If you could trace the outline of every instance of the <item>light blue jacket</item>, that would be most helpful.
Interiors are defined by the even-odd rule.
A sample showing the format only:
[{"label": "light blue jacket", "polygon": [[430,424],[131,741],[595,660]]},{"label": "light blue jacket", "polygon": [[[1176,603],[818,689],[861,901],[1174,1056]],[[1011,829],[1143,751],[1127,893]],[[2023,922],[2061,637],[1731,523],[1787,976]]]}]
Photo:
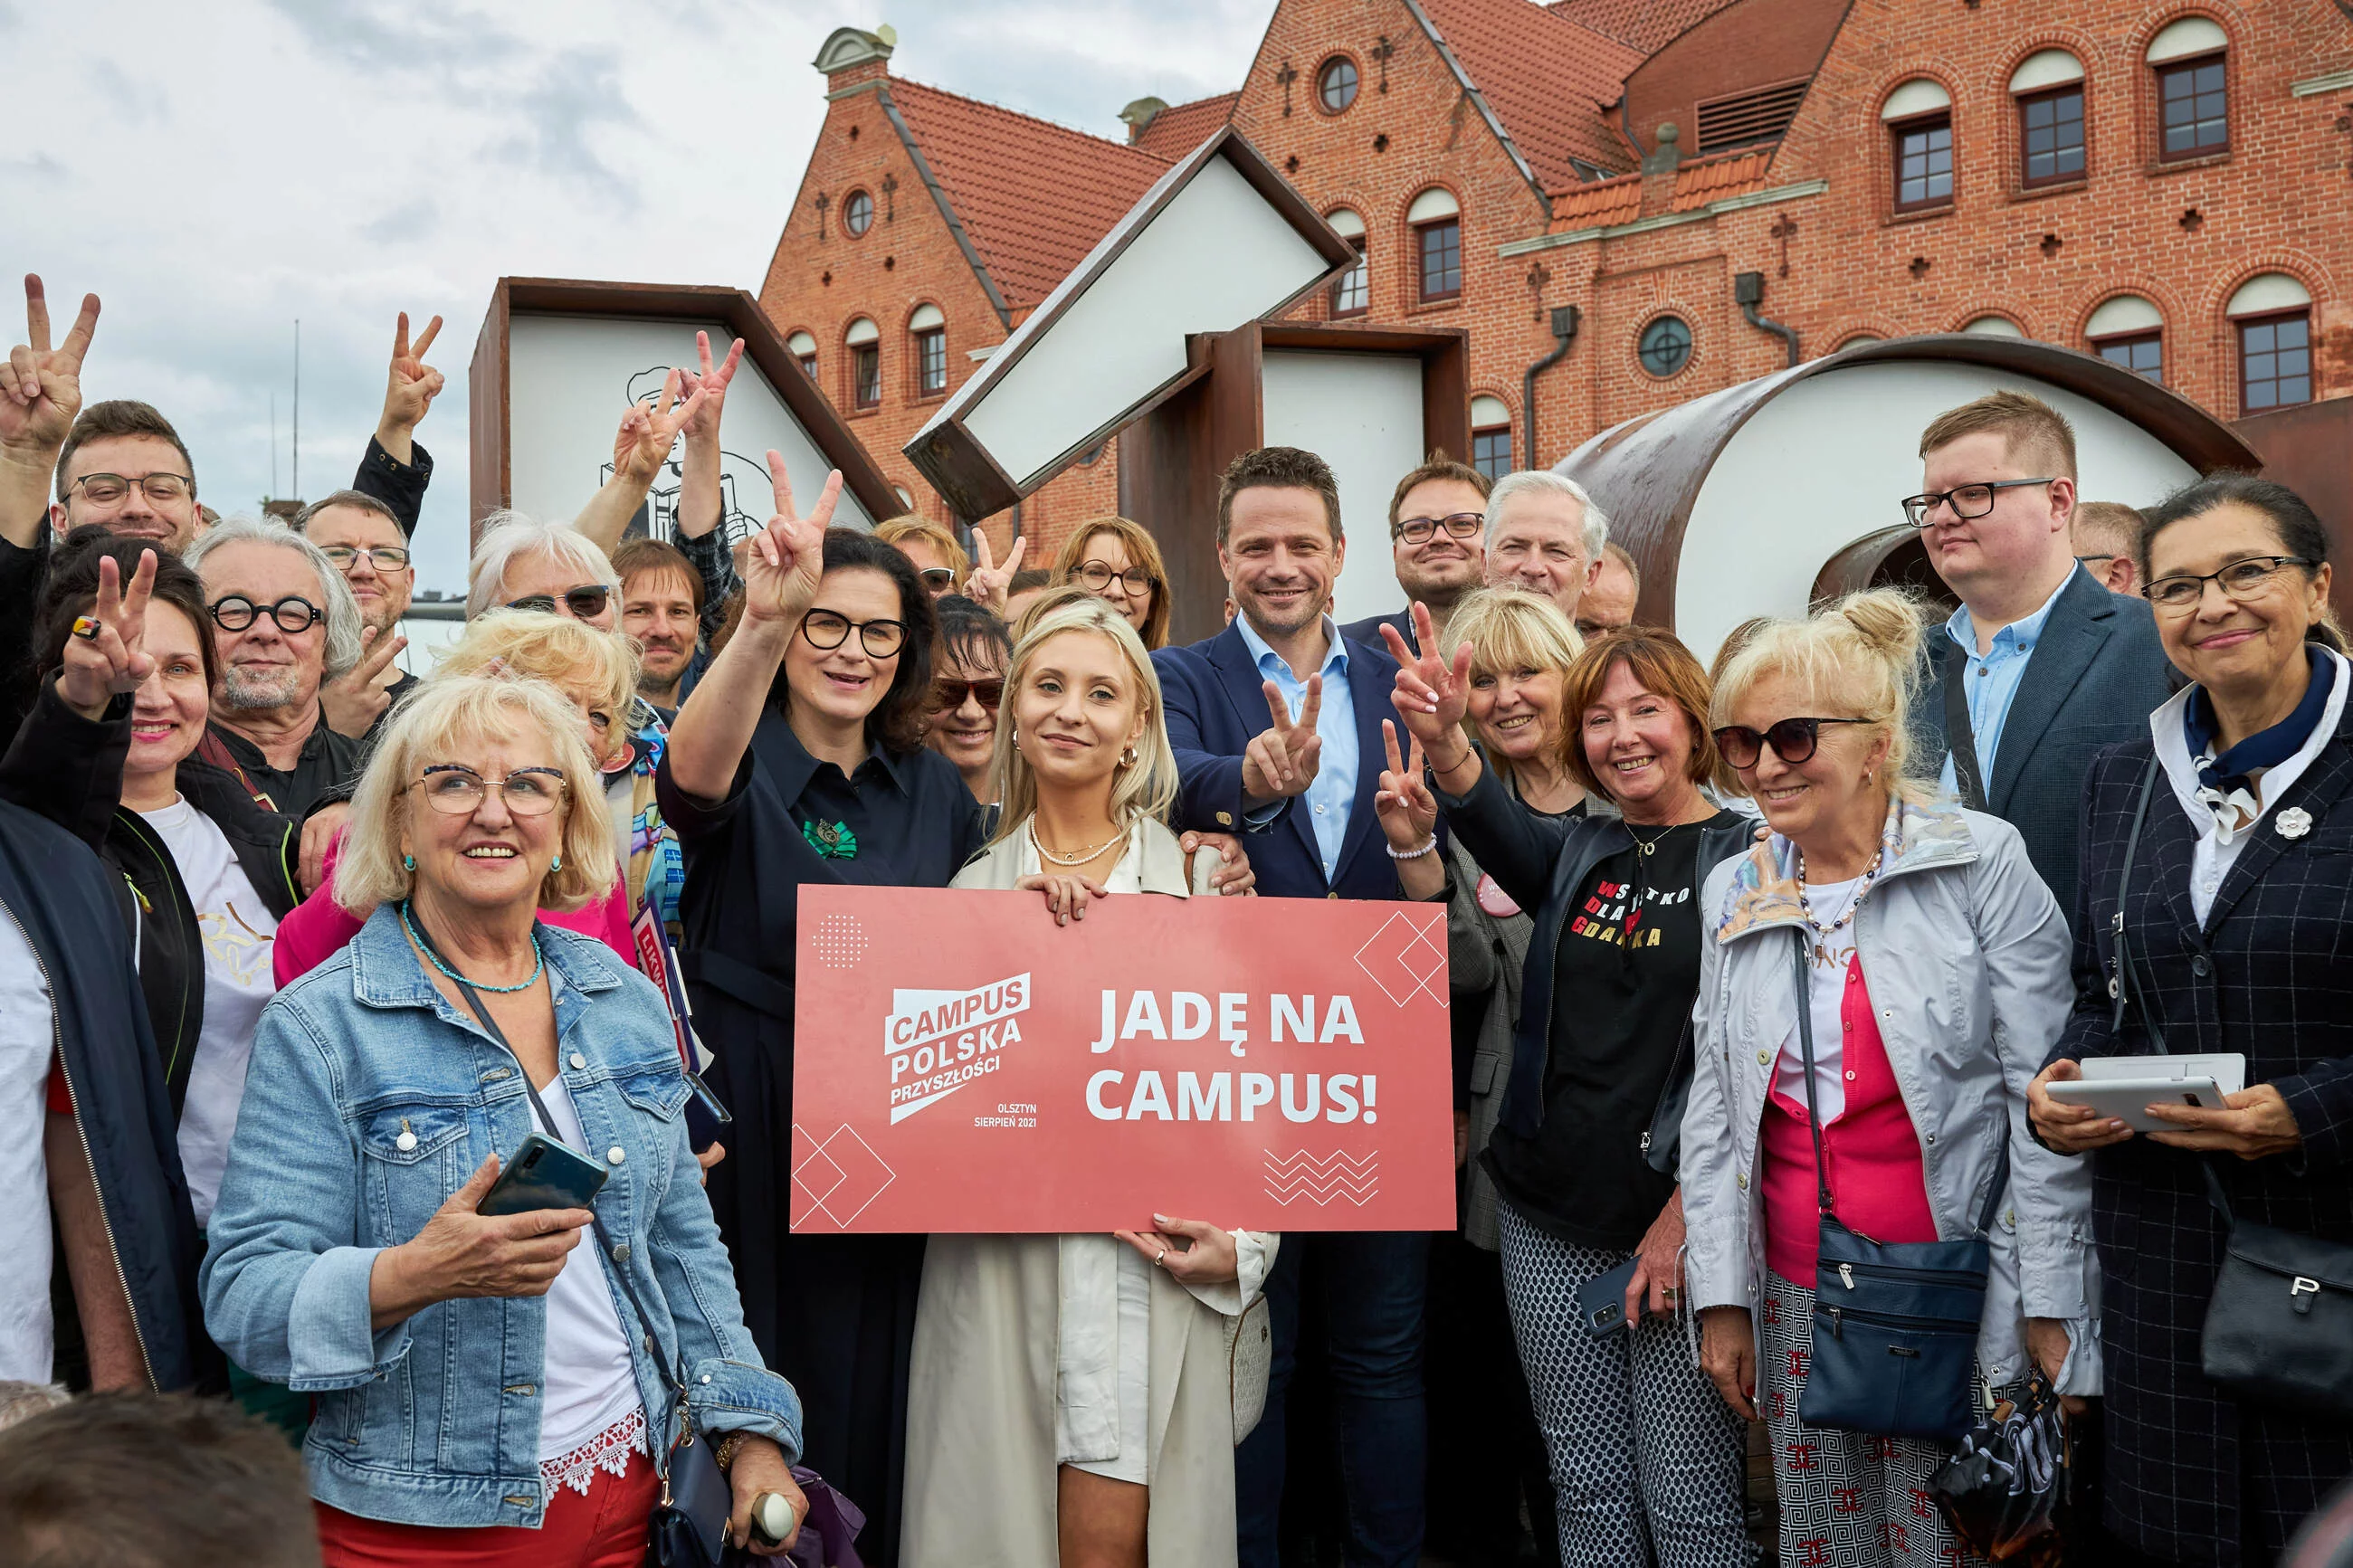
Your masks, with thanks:
[{"label": "light blue jacket", "polygon": [[[538,1468],[545,1298],[445,1300],[378,1333],[371,1331],[369,1274],[381,1248],[411,1239],[491,1152],[508,1158],[533,1128],[519,1062],[431,984],[389,907],[379,909],[344,952],[280,992],[262,1014],[201,1279],[206,1325],[226,1352],[256,1375],[321,1395],[303,1450],[314,1497],[362,1517],[430,1526],[539,1526],[546,1500]],[[614,1245],[607,1270],[622,1269],[654,1321],[637,1332],[629,1300],[616,1287],[614,1306],[630,1334],[637,1383],[659,1448],[677,1429],[672,1400],[652,1354],[682,1372],[693,1426],[709,1434],[741,1429],[775,1437],[790,1459],[799,1453],[800,1405],[789,1384],[767,1370],[743,1323],[734,1279],[703,1191],[681,1111],[687,1093],[667,1012],[653,987],[596,940],[542,925],[562,1073],[593,1152],[608,1159],[596,1210]]]}]

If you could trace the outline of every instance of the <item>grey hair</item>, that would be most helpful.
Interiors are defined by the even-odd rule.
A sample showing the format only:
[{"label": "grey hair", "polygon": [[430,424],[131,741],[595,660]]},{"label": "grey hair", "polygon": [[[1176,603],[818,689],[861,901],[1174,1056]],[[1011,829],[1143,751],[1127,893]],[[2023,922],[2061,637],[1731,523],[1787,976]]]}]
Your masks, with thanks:
[{"label": "grey hair", "polygon": [[290,551],[303,557],[320,582],[325,630],[322,662],[325,679],[338,679],[360,663],[364,652],[362,611],[343,575],[317,544],[278,521],[239,515],[224,519],[199,536],[183,556],[186,564],[202,574],[202,563],[213,552],[233,543],[254,543]]},{"label": "grey hair", "polygon": [[470,563],[467,615],[470,619],[504,603],[503,585],[507,573],[516,559],[540,552],[554,555],[577,569],[585,579],[617,589],[621,581],[605,551],[566,521],[539,520],[512,510],[493,512],[483,520],[480,542]]},{"label": "grey hair", "polygon": [[1507,502],[1516,496],[1533,492],[1564,496],[1577,502],[1582,509],[1583,525],[1580,544],[1588,564],[1599,561],[1608,540],[1610,521],[1582,485],[1553,471],[1536,469],[1514,471],[1496,481],[1489,496],[1484,514],[1485,531],[1484,542],[1490,545]]}]

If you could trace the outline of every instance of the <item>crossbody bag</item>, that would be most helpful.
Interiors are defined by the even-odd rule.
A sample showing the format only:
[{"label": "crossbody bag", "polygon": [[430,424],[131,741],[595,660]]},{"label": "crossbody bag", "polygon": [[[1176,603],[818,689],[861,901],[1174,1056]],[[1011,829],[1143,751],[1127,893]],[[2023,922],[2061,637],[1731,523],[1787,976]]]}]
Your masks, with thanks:
[{"label": "crossbody bag", "polygon": [[[2341,1419],[2353,1417],[2353,1247],[2235,1218],[2213,1155],[2200,1160],[2209,1199],[2224,1230],[2224,1254],[2202,1327],[2201,1368],[2208,1380],[2252,1402],[2313,1412]],[[2134,858],[2161,763],[2153,758],[2143,779],[2127,835],[2113,928],[2115,953],[2114,1029],[2121,1037],[2128,1003],[2137,1001],[2144,1026],[2157,1054],[2170,1054],[2155,1012],[2145,1000],[2130,954],[2126,908]]]},{"label": "crossbody bag", "polygon": [[1956,1241],[1883,1244],[1849,1228],[1838,1218],[1827,1176],[1815,1085],[1808,941],[1804,930],[1792,931],[1798,1018],[1818,1191],[1819,1247],[1809,1370],[1799,1405],[1799,1418],[1810,1426],[1885,1436],[1957,1439],[1972,1428],[1978,1382],[1978,1345],[1990,1258],[1989,1234],[2008,1184],[2009,1159],[2006,1135],[1974,1237]]}]

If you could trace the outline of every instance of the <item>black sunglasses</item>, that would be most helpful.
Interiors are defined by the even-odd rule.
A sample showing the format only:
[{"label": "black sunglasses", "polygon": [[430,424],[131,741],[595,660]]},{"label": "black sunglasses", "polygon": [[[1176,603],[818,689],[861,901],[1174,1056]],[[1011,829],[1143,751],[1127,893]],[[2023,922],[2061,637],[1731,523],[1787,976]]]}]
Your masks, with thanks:
[{"label": "black sunglasses", "polygon": [[603,614],[607,605],[612,590],[607,584],[593,584],[568,589],[559,596],[545,594],[530,595],[507,603],[506,608],[543,613],[555,613],[559,597],[573,619],[590,620]]},{"label": "black sunglasses", "polygon": [[1750,768],[1759,761],[1762,745],[1768,744],[1783,763],[1796,766],[1812,759],[1818,749],[1820,725],[1829,724],[1869,724],[1876,721],[1849,718],[1791,717],[1778,721],[1761,731],[1746,726],[1727,726],[1712,731],[1724,759],[1736,769]]},{"label": "black sunglasses", "polygon": [[934,682],[930,700],[932,710],[944,712],[960,709],[969,697],[977,700],[981,707],[992,712],[1000,707],[1005,685],[1001,679],[987,679],[974,680],[942,679]]}]

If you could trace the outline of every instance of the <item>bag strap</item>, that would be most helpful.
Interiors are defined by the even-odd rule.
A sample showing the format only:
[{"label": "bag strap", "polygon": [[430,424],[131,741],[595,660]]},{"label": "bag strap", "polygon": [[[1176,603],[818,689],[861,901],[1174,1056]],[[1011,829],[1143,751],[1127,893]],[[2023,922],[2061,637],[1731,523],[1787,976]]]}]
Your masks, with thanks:
[{"label": "bag strap", "polygon": [[[2121,1034],[2128,1001],[2138,1005],[2145,1031],[2159,1055],[2170,1055],[2161,1024],[2141,993],[2137,973],[2130,958],[2126,903],[2137,847],[2161,764],[2154,754],[2144,775],[2128,828],[2124,861],[2119,872],[2116,910],[2112,922],[2116,987],[2113,1029]],[[2236,1223],[2214,1157],[2209,1154],[2199,1161],[2211,1203],[2227,1231]]]},{"label": "bag strap", "polygon": [[1968,709],[1967,686],[1968,655],[1947,637],[1944,664],[1944,703],[1947,749],[1953,762],[1958,795],[1964,807],[1982,812],[1988,809],[1972,721]]},{"label": "bag strap", "polygon": [[[1812,1141],[1817,1178],[1819,1211],[1823,1215],[1835,1217],[1832,1194],[1827,1180],[1822,1135],[1816,1097],[1810,967],[1810,949],[1804,929],[1792,928],[1794,974],[1809,1125]],[[1989,1233],[1998,1217],[2010,1175],[2010,1154],[2007,1125],[1997,1158],[1995,1172],[1977,1222],[1976,1230],[1981,1234]]]}]

